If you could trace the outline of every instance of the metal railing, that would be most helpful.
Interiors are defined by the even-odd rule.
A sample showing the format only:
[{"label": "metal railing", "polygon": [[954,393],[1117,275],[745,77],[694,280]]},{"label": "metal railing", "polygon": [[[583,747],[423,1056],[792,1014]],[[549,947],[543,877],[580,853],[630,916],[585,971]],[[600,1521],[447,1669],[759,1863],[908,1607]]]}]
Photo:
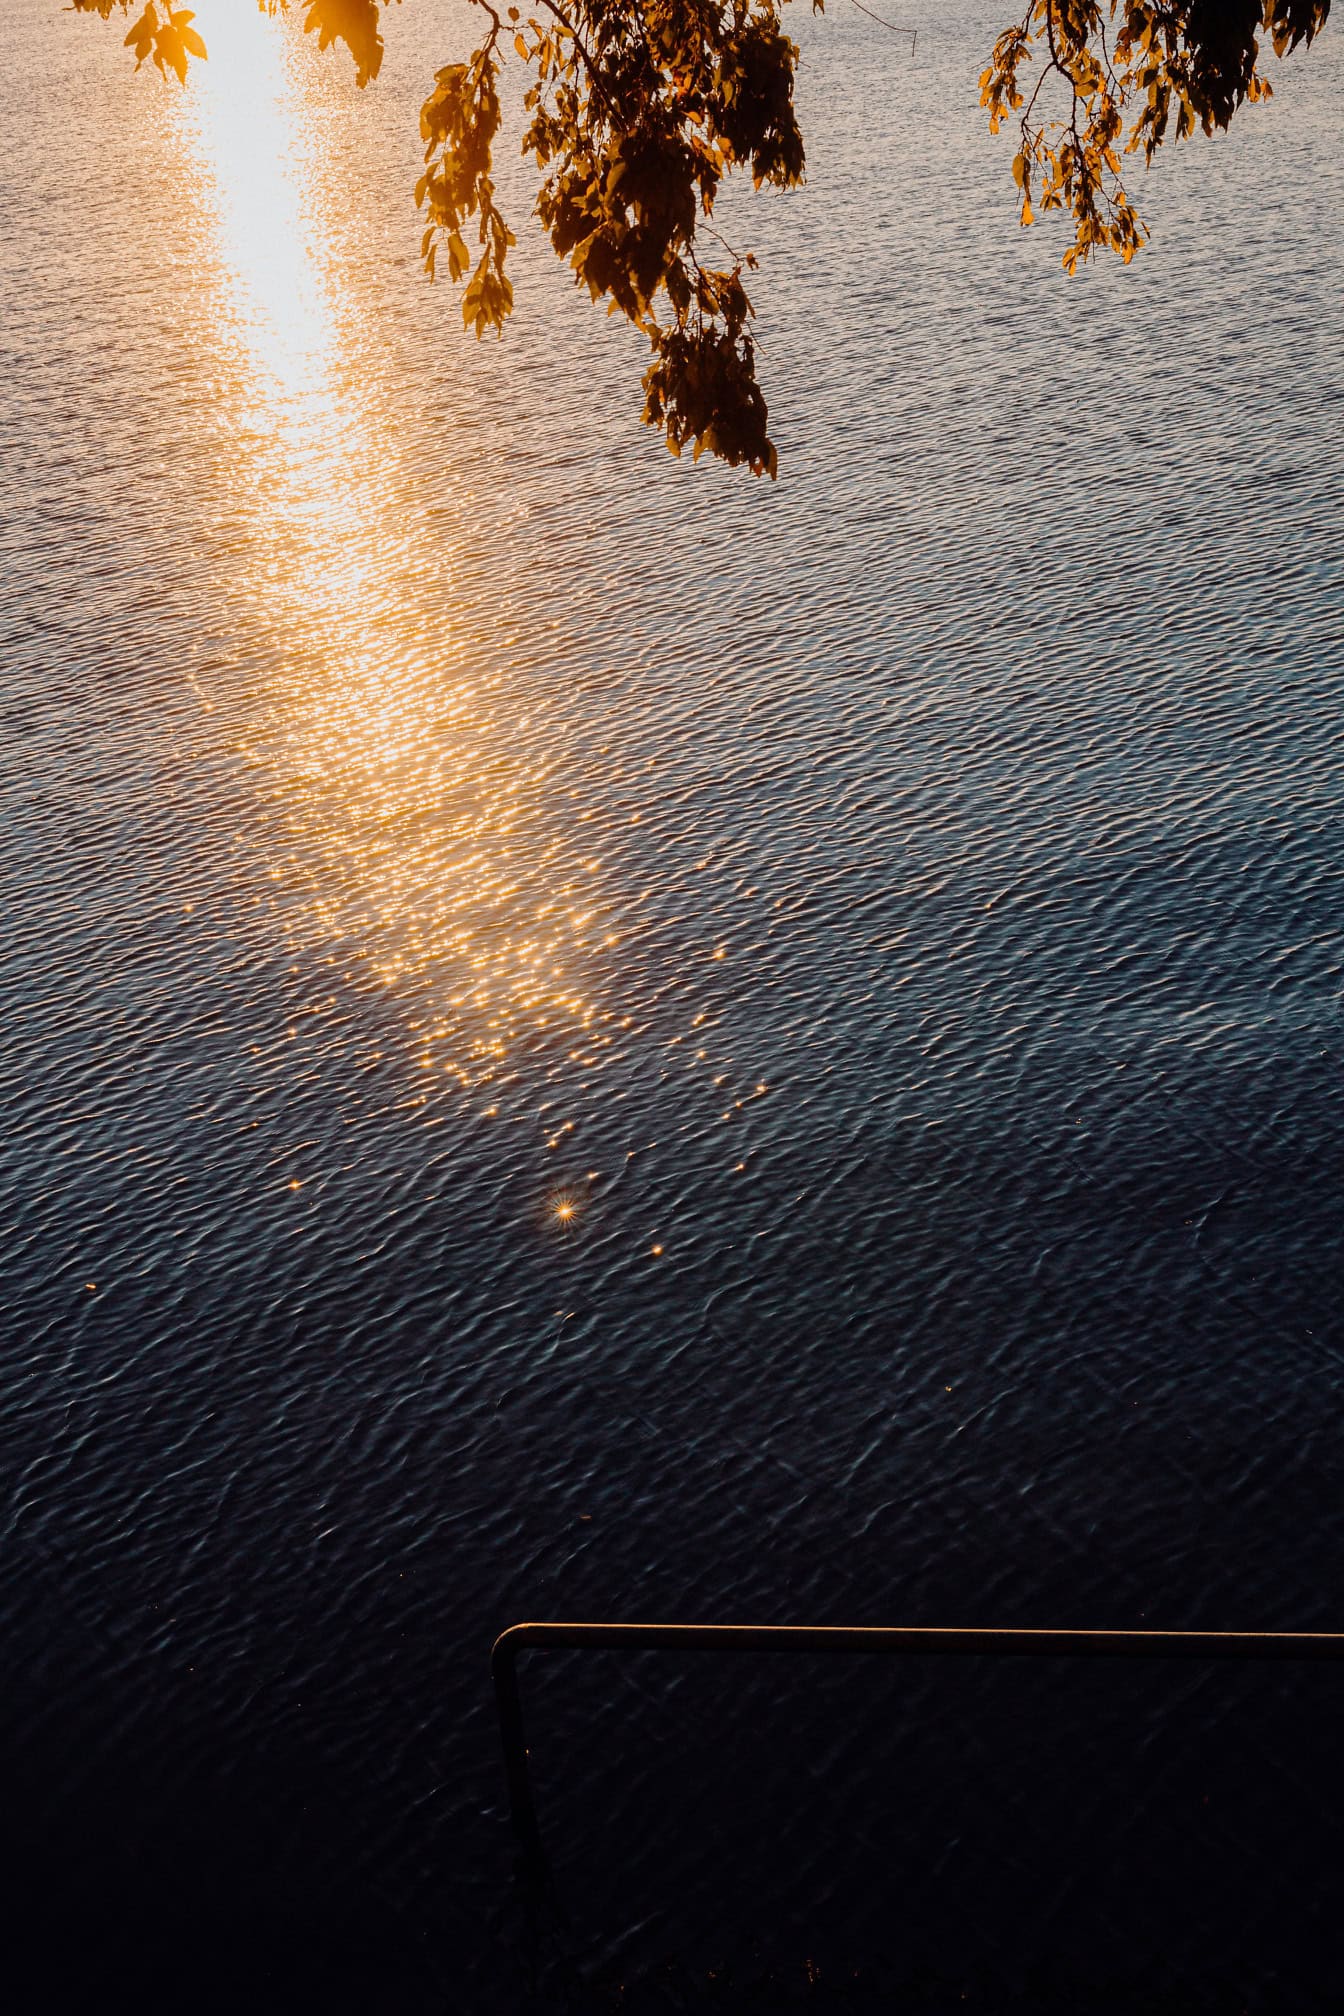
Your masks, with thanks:
[{"label": "metal railing", "polygon": [[513,1828],[527,1863],[535,1869],[545,1866],[529,1773],[516,1659],[524,1650],[597,1649],[631,1652],[676,1649],[702,1649],[731,1653],[870,1654],[911,1657],[969,1657],[1344,1661],[1344,1633],[978,1628],[631,1624],[524,1622],[503,1631],[491,1650],[491,1669],[498,1711]]}]

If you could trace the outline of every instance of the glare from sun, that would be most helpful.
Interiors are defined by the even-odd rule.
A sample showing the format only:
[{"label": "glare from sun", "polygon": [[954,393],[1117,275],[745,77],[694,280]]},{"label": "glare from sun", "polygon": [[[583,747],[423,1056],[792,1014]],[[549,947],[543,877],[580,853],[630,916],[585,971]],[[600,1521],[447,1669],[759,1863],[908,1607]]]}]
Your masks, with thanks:
[{"label": "glare from sun", "polygon": [[[410,570],[448,579],[455,565],[452,543],[437,525],[429,549],[413,521],[390,518],[387,499],[404,491],[404,417],[371,397],[358,361],[386,346],[335,251],[348,220],[329,109],[351,102],[355,85],[337,59],[322,61],[299,8],[271,19],[250,0],[193,0],[208,58],[193,65],[186,90],[172,97],[193,206],[203,225],[200,300],[207,305],[219,385],[211,407],[231,509],[248,538],[248,620],[266,623],[279,649],[248,740],[248,759],[277,816],[268,824],[266,873],[296,948],[393,989],[405,999],[417,1076],[486,1095],[493,1118],[521,1047],[561,1040],[574,1067],[595,1071],[614,1042],[615,1013],[592,1000],[581,978],[609,931],[599,858],[572,850],[568,820],[551,832],[542,821],[561,759],[511,696],[508,678],[458,650],[451,625],[426,630],[401,593]],[[560,1232],[582,1217],[579,1197],[550,1194],[542,1214]],[[573,1126],[552,1130],[557,1153]]]},{"label": "glare from sun", "polygon": [[232,272],[247,345],[256,363],[287,392],[306,391],[325,365],[333,338],[331,311],[314,245],[314,222],[306,202],[302,160],[296,142],[292,83],[286,67],[287,25],[235,0],[202,0],[196,21],[208,44],[208,60],[193,67],[186,105],[198,124],[198,142],[213,190],[222,254]]}]

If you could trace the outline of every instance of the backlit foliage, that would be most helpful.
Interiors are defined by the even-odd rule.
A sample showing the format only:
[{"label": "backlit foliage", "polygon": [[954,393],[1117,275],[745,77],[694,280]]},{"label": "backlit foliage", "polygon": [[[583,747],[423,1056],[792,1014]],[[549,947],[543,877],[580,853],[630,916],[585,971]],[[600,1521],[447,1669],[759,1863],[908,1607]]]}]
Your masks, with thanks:
[{"label": "backlit foliage", "polygon": [[[426,217],[421,254],[432,277],[442,264],[461,287],[464,323],[479,335],[502,328],[514,301],[506,261],[516,238],[497,205],[492,163],[506,69],[518,70],[527,122],[522,148],[538,169],[537,215],[580,286],[642,330],[650,346],[642,415],[679,455],[686,446],[775,475],[743,274],[757,262],[725,245],[711,222],[723,176],[744,168],[757,186],[791,187],[802,179],[806,156],[793,105],[797,48],[783,31],[780,0],[536,0],[532,11],[471,0],[483,19],[479,46],[438,70],[420,115],[425,164],[415,196]],[[1013,120],[1020,140],[1012,165],[1024,226],[1039,208],[1067,212],[1075,229],[1063,263],[1071,271],[1100,247],[1129,261],[1147,236],[1122,182],[1122,155],[1152,156],[1165,140],[1226,127],[1239,106],[1271,96],[1261,58],[1311,41],[1327,19],[1331,0],[1029,0],[1023,17],[1000,36],[979,85],[992,132]],[[126,40],[138,60],[185,80],[189,58],[206,54],[189,9],[161,0],[69,0],[77,12],[134,16]],[[322,48],[338,42],[349,52],[361,87],[379,74],[384,0],[292,0]],[[291,0],[255,0],[265,12],[286,8]]]},{"label": "backlit foliage", "polygon": [[[1063,262],[1070,273],[1097,248],[1111,249],[1128,263],[1147,237],[1123,184],[1121,155],[1141,155],[1147,164],[1163,141],[1226,128],[1238,107],[1273,95],[1260,63],[1267,44],[1280,56],[1299,43],[1310,43],[1329,15],[1330,0],[1030,0],[1022,19],[1002,33],[979,83],[993,133],[1016,113],[1020,144],[1012,163],[1024,226],[1033,222],[1033,192],[1043,209],[1069,212],[1076,228]],[[1058,117],[1038,116],[1038,107],[1063,100]],[[1039,72],[1028,68],[1040,56]]]}]

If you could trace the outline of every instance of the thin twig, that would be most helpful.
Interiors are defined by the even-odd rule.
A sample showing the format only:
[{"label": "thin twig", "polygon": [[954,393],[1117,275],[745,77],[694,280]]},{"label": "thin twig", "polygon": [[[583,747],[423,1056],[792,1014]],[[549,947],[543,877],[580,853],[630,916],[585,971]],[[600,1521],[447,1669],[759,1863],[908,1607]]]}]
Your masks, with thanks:
[{"label": "thin twig", "polygon": [[897,35],[909,34],[911,38],[913,56],[918,31],[899,27],[886,20],[864,4],[862,0],[852,0],[852,4],[861,12],[890,32]]}]

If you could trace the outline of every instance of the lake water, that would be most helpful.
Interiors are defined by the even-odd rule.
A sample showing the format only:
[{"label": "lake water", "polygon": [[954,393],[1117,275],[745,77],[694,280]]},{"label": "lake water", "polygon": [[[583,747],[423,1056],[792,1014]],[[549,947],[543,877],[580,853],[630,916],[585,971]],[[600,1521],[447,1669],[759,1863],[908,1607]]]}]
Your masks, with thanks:
[{"label": "lake water", "polygon": [[118,28],[17,0],[3,9],[1,661],[0,1446],[9,1974],[44,1967],[42,2006],[417,2010],[566,2008],[981,2007],[1336,2007],[1344,1852],[1337,1681],[1192,1669],[734,1667],[707,1660],[533,1659],[523,1678],[555,1896],[537,1923],[515,1894],[486,1654],[518,1617],[1338,1628],[1344,1548],[1344,585],[1340,574],[1341,56],[1336,27],[1229,136],[1162,161],[1142,189],[1154,243],[1136,264],[1063,276],[1058,233],[1016,231],[1006,145],[988,141],[975,97],[995,9],[939,8],[909,50],[852,8],[798,14],[808,187],[726,205],[729,234],[750,244],[780,483],[672,459],[637,419],[641,343],[580,302],[535,235],[510,146],[500,169],[519,227],[517,316],[502,344],[466,340],[452,293],[417,272],[416,111],[434,65],[463,48],[469,9],[425,0],[396,11],[375,90],[244,8],[198,2],[212,58],[185,93],[133,71]]}]

